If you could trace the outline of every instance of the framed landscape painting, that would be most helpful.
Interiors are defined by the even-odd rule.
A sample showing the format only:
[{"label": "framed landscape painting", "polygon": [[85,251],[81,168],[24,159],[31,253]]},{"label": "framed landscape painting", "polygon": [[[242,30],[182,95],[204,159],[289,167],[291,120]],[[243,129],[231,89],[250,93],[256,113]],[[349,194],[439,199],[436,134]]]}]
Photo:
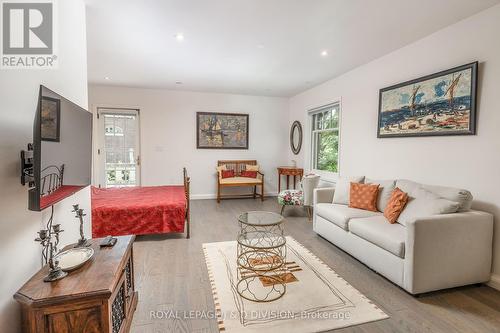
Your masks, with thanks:
[{"label": "framed landscape painting", "polygon": [[197,112],[197,149],[248,149],[249,131],[249,114],[224,113]]},{"label": "framed landscape painting", "polygon": [[389,87],[380,90],[377,138],[395,137],[435,136],[446,135],[476,135],[476,107],[478,62],[476,62]]}]

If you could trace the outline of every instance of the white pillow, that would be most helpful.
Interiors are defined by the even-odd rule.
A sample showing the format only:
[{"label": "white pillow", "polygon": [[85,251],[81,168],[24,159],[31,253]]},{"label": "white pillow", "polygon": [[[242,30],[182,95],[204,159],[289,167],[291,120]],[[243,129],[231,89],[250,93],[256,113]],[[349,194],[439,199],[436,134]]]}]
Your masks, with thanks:
[{"label": "white pillow", "polygon": [[460,206],[458,202],[451,201],[440,197],[432,192],[428,191],[421,187],[415,189],[410,193],[408,193],[409,199],[407,204],[398,218],[398,222],[406,226],[409,223],[421,217],[426,217],[434,215],[454,213],[457,212]]},{"label": "white pillow", "polygon": [[366,178],[364,183],[367,184],[379,184],[379,189],[377,201],[377,209],[381,212],[383,212],[386,207],[389,200],[393,191],[395,188],[395,184],[396,184],[395,180],[377,180]]},{"label": "white pillow", "polygon": [[252,165],[246,164],[245,169],[247,171],[259,171],[259,165]]},{"label": "white pillow", "polygon": [[337,204],[342,204],[347,205],[349,204],[350,184],[351,182],[358,183],[362,183],[364,179],[364,176],[360,176],[356,177],[339,177],[336,183],[335,188],[333,199],[332,203]]},{"label": "white pillow", "polygon": [[216,168],[218,172],[225,170],[227,170],[227,166],[224,164],[222,165],[216,167]]}]

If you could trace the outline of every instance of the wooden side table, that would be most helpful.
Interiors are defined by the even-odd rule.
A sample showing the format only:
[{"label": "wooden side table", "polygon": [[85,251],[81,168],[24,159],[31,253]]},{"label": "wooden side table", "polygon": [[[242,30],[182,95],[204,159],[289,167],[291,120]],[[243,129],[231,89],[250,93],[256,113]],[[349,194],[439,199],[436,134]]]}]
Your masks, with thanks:
[{"label": "wooden side table", "polygon": [[278,172],[278,193],[280,192],[281,188],[281,176],[286,175],[286,180],[287,184],[286,189],[289,189],[289,177],[293,175],[293,189],[297,188],[296,187],[296,177],[299,176],[299,182],[302,177],[304,172],[303,168],[299,168],[288,166],[282,166],[277,168]]}]

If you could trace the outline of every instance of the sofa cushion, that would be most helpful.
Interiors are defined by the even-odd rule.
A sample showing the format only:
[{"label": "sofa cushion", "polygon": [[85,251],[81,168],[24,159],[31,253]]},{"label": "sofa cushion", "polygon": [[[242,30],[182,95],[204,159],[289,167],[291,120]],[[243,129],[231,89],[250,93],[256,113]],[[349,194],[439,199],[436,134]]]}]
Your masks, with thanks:
[{"label": "sofa cushion", "polygon": [[396,180],[378,180],[366,178],[364,183],[367,184],[379,184],[379,190],[377,202],[377,209],[382,212],[384,211],[395,187]]},{"label": "sofa cushion", "polygon": [[354,208],[350,208],[346,205],[336,204],[323,203],[319,203],[315,205],[316,214],[333,223],[343,229],[347,231],[348,227],[349,220],[353,218],[357,218],[375,216],[382,215],[381,213],[358,209]]},{"label": "sofa cushion", "polygon": [[409,197],[408,202],[398,218],[398,222],[404,225],[406,225],[412,221],[420,217],[425,217],[434,215],[454,213],[459,209],[459,203],[442,198],[432,192],[428,191],[421,187],[419,187],[408,193]]},{"label": "sofa cushion", "polygon": [[395,185],[401,190],[406,193],[410,193],[419,188],[423,185],[421,184],[410,180],[402,179],[398,179]]},{"label": "sofa cushion", "polygon": [[336,182],[335,186],[335,190],[332,203],[339,204],[348,205],[349,203],[350,183],[353,182],[358,183],[362,183],[364,179],[364,176],[360,176],[358,177],[340,177]]},{"label": "sofa cushion", "polygon": [[246,184],[261,184],[263,180],[259,179],[246,177],[232,177],[230,178],[226,178],[220,179],[220,184]]},{"label": "sofa cushion", "polygon": [[460,189],[451,187],[439,186],[434,185],[420,184],[410,180],[402,179],[396,181],[396,186],[406,193],[410,193],[417,188],[421,187],[445,199],[458,203],[459,205],[458,211],[461,212],[467,211],[471,209],[473,197],[470,191],[464,189]]},{"label": "sofa cushion", "polygon": [[371,216],[373,217],[359,218],[354,218],[349,221],[349,228],[350,232],[379,247],[401,258],[405,258],[405,250],[406,228],[400,224],[389,224],[384,216]]},{"label": "sofa cushion", "polygon": [[459,204],[458,212],[468,211],[471,209],[473,197],[470,191],[463,189],[433,185],[429,185],[423,184],[422,187],[427,190],[436,194],[441,197],[451,201],[456,202]]}]

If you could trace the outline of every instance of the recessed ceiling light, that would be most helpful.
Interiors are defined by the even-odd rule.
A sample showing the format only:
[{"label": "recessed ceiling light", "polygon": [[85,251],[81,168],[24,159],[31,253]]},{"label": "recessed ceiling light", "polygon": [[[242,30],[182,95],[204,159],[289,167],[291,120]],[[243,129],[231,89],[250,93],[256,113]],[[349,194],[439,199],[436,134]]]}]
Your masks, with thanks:
[{"label": "recessed ceiling light", "polygon": [[175,36],[176,40],[179,41],[183,41],[184,39],[184,35],[181,33],[177,33]]},{"label": "recessed ceiling light", "polygon": [[262,49],[266,47],[262,44],[258,44],[257,47],[260,49]]},{"label": "recessed ceiling light", "polygon": [[325,57],[328,56],[328,51],[327,50],[323,50],[321,53],[321,56]]},{"label": "recessed ceiling light", "polygon": [[184,83],[180,81],[176,81],[175,84],[180,85]]},{"label": "recessed ceiling light", "polygon": [[103,78],[106,80],[109,81],[110,79],[111,78],[107,76]]}]

